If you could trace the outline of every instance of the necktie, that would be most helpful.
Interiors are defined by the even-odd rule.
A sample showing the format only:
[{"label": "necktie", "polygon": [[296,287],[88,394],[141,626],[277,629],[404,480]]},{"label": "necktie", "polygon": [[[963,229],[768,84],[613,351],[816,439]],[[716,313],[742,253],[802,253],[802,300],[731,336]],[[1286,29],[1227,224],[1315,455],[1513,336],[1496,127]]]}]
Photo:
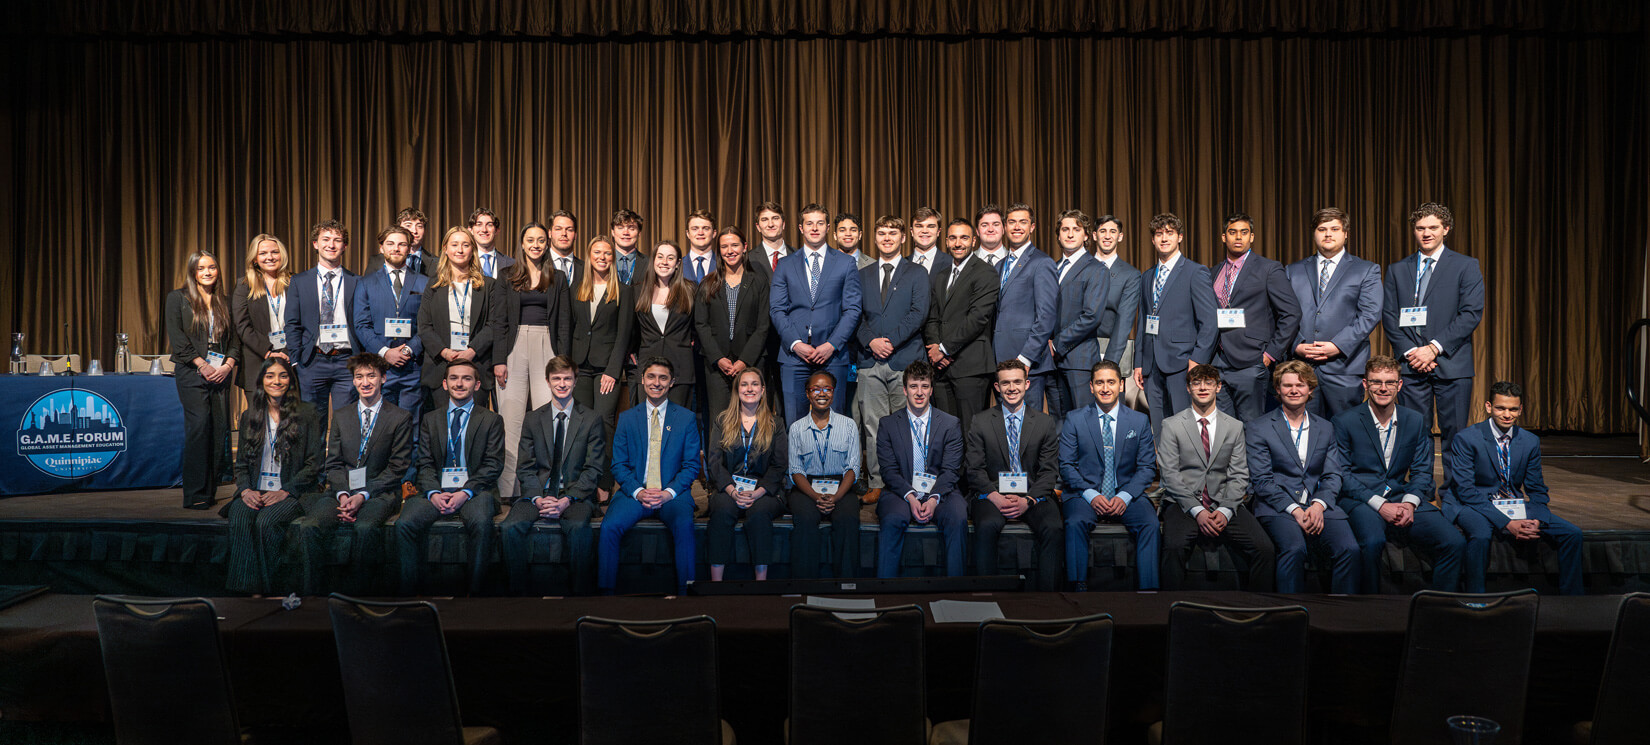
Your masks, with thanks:
[{"label": "necktie", "polygon": [[[324,290],[321,305],[321,325],[333,325],[336,306],[336,292],[333,282],[335,276],[334,272],[329,271],[324,274]],[[340,347],[336,342],[322,344],[322,351],[332,351]]]},{"label": "necktie", "polygon": [[1111,426],[1112,420],[1111,414],[1107,413],[1101,416],[1101,429],[1102,437],[1104,474],[1102,479],[1101,494],[1109,498],[1116,496],[1117,482],[1114,453],[1114,439]]},{"label": "necktie", "polygon": [[357,459],[355,463],[357,467],[365,466],[365,455],[375,423],[376,415],[372,410],[364,408],[360,410],[360,431],[361,439],[358,449]]},{"label": "necktie", "polygon": [[775,251],[770,254],[771,269],[775,271],[777,270],[777,263],[780,257],[778,251]]},{"label": "necktie", "polygon": [[1504,490],[1510,485],[1510,453],[1509,444],[1510,436],[1501,434],[1497,439],[1497,464]]},{"label": "necktie", "polygon": [[1000,282],[1000,291],[1005,287],[1014,266],[1016,259],[1011,252],[1006,261],[1001,264],[1002,268]]},{"label": "necktie", "polygon": [[952,287],[960,276],[960,272],[962,271],[962,264],[960,263],[954,267],[954,268],[950,275],[950,277],[946,287],[947,291]]},{"label": "necktie", "polygon": [[1152,307],[1154,316],[1159,308],[1161,297],[1169,272],[1165,265],[1159,264],[1154,271],[1154,278],[1152,300]]},{"label": "necktie", "polygon": [[914,438],[914,472],[926,472],[927,426],[927,421],[913,418],[912,423]]},{"label": "necktie", "polygon": [[495,277],[494,272],[493,263],[494,255],[490,253],[482,256],[484,274],[490,278]]},{"label": "necktie", "polygon": [[995,269],[999,268],[999,262],[1001,261],[1002,257],[993,254],[988,256],[991,266]]},{"label": "necktie", "polygon": [[409,258],[408,265],[411,270],[417,272],[422,272],[422,262],[420,254],[421,252],[414,252]]},{"label": "necktie", "polygon": [[566,283],[570,286],[572,282],[571,258],[558,258],[556,261],[559,269],[564,275]]},{"label": "necktie", "polygon": [[[1208,420],[1205,416],[1198,419],[1201,427],[1201,441],[1206,461],[1211,457],[1211,442],[1208,427]],[[1200,501],[1205,510],[1212,509],[1212,500],[1208,497],[1206,484],[1201,491],[1200,496]]]},{"label": "necktie", "polygon": [[1332,261],[1326,258],[1320,258],[1320,274],[1318,284],[1318,293],[1320,297],[1326,292],[1328,282],[1333,264]]},{"label": "necktie", "polygon": [[646,466],[644,487],[648,489],[660,489],[662,484],[661,473],[662,427],[661,422],[662,408],[653,410],[650,425],[647,462]]},{"label": "necktie", "polygon": [[1021,459],[1020,455],[1021,443],[1021,416],[1008,416],[1008,435],[1010,471],[1017,473],[1021,472]]},{"label": "necktie", "polygon": [[881,300],[884,305],[886,304],[890,287],[892,273],[894,268],[892,264],[883,263],[883,275],[880,290]]},{"label": "necktie", "polygon": [[552,444],[552,481],[548,486],[545,496],[560,496],[562,477],[562,453],[564,444],[566,411],[556,414]]},{"label": "necktie", "polygon": [[701,281],[703,280],[706,274],[704,266],[704,257],[696,257],[694,261],[696,274],[697,278]]},{"label": "necktie", "polygon": [[1430,279],[1430,270],[1435,261],[1433,258],[1423,258],[1420,271],[1418,272],[1416,284],[1415,303],[1419,305],[1422,297],[1424,296]]},{"label": "necktie", "polygon": [[1223,308],[1229,304],[1232,287],[1237,273],[1235,265],[1229,259],[1223,266],[1216,287],[1219,303]]},{"label": "necktie", "polygon": [[820,278],[820,257],[816,254],[811,254],[808,256],[809,266],[809,277],[810,299],[816,299],[818,286]]},{"label": "necktie", "polygon": [[1070,257],[1062,259],[1057,269],[1057,277],[1062,281],[1065,273],[1065,272],[1071,261]]},{"label": "necktie", "polygon": [[459,467],[459,454],[463,447],[463,409],[455,409],[451,412],[450,421],[448,463],[448,467]]},{"label": "necktie", "polygon": [[394,295],[396,310],[399,310],[404,285],[402,275],[403,270],[397,269],[392,271],[392,291]]},{"label": "necktie", "polygon": [[619,267],[619,278],[622,284],[630,284],[632,280],[634,263],[634,255],[620,257],[618,265]]},{"label": "necktie", "polygon": [[918,255],[914,259],[914,261],[919,268],[927,269],[925,256]]}]

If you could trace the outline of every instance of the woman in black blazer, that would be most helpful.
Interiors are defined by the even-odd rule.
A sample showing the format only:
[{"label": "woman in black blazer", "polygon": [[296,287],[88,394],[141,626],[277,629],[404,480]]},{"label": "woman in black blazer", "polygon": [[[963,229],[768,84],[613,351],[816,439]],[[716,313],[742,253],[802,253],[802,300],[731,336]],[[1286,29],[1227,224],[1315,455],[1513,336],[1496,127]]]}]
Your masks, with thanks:
[{"label": "woman in black blazer", "polygon": [[183,286],[169,293],[164,304],[165,331],[170,344],[175,382],[184,417],[184,434],[180,461],[184,508],[205,510],[214,504],[220,477],[229,461],[229,398],[241,349],[224,297],[219,265],[214,255],[205,250],[192,253],[187,260]]},{"label": "woman in black blazer", "polygon": [[548,229],[535,221],[522,228],[520,239],[520,257],[494,285],[501,302],[497,317],[502,330],[495,347],[493,371],[497,394],[496,411],[505,419],[505,462],[498,484],[500,499],[509,504],[516,493],[516,471],[520,434],[527,412],[549,403],[551,394],[545,370],[552,357],[568,354],[571,336],[571,303],[567,280],[548,259]]},{"label": "woman in black blazer", "polygon": [[431,391],[434,407],[445,408],[448,399],[441,385],[447,362],[460,359],[474,362],[482,385],[476,394],[477,401],[485,407],[488,403],[487,391],[493,387],[492,358],[494,343],[502,332],[499,316],[503,313],[502,299],[493,280],[484,276],[475,259],[475,237],[467,228],[454,227],[447,230],[442,240],[440,265],[419,307],[417,327],[424,346],[421,367],[422,384]]},{"label": "woman in black blazer", "polygon": [[[686,407],[696,380],[693,350],[693,286],[681,274],[679,246],[672,240],[661,240],[656,244],[647,267],[649,272],[637,280],[635,307],[637,347],[636,358],[641,360],[658,355],[670,360],[674,368],[674,383],[667,396],[670,401]],[[632,385],[632,404],[642,400],[641,386]]]},{"label": "woman in black blazer", "polygon": [[241,416],[235,471],[237,494],[224,511],[229,521],[230,544],[226,588],[259,596],[274,592],[274,571],[279,564],[289,524],[303,514],[302,500],[317,493],[325,451],[326,424],[311,404],[299,400],[291,362],[279,357],[267,358],[260,367],[260,387],[252,392],[247,410]]},{"label": "woman in black blazer", "polygon": [[750,271],[746,261],[747,243],[738,227],[729,226],[720,230],[717,241],[720,260],[717,269],[708,275],[699,286],[699,297],[694,309],[696,331],[706,365],[707,413],[721,412],[728,407],[734,381],[744,369],[763,369],[770,325],[768,280],[759,271]]},{"label": "woman in black blazer", "polygon": [[765,580],[773,556],[772,521],[783,510],[785,477],[788,467],[788,429],[772,411],[761,370],[752,366],[736,376],[737,397],[713,417],[706,458],[710,486],[709,513],[706,535],[712,581],[722,581],[726,564],[733,558],[733,530],[738,517],[745,516],[745,531],[757,580]]},{"label": "woman in black blazer", "polygon": [[614,435],[620,378],[634,339],[635,320],[635,294],[632,286],[619,281],[615,270],[615,252],[611,238],[605,235],[593,239],[587,246],[585,270],[572,296],[573,331],[570,357],[578,369],[573,398],[602,417],[606,424],[606,436],[609,449]]},{"label": "woman in black blazer", "polygon": [[[284,331],[285,291],[293,275],[289,251],[276,236],[259,233],[250,243],[245,262],[245,276],[236,283],[230,298],[230,313],[241,345],[240,366],[242,374],[239,383],[248,396],[259,387],[258,375],[264,359],[275,355],[286,360]],[[272,332],[281,332],[277,338]]]}]

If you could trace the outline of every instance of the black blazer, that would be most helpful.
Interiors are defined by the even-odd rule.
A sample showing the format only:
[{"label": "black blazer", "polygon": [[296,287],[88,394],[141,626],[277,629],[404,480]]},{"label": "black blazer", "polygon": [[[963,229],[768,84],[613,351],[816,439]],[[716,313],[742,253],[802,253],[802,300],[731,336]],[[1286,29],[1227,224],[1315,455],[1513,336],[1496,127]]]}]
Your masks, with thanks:
[{"label": "black blazer", "polygon": [[[313,406],[306,402],[299,402],[294,416],[288,426],[297,426],[300,434],[295,450],[282,461],[280,470],[283,489],[294,497],[311,495],[319,489],[321,468],[326,456],[323,426]],[[237,499],[243,490],[256,489],[260,473],[262,454],[261,436],[265,432],[264,425],[257,413],[249,410],[242,413],[239,424],[239,444],[234,466]],[[260,442],[255,443],[250,439],[255,434],[260,435]],[[297,395],[295,390],[290,390],[288,395]]]},{"label": "black blazer", "polygon": [[[449,286],[436,287],[432,285],[425,292],[417,317],[417,330],[423,342],[422,385],[427,388],[439,388],[444,377],[446,364],[440,353],[449,347],[450,318],[448,310]],[[503,332],[500,316],[505,312],[497,284],[493,279],[484,278],[481,287],[473,288],[470,302],[473,303],[470,346],[476,353],[474,359],[483,388],[493,388],[493,348]]]},{"label": "black blazer", "polygon": [[165,300],[164,326],[171,350],[171,359],[178,374],[198,374],[192,360],[198,358],[204,359],[210,351],[225,355],[226,359],[235,359],[240,365],[241,343],[232,323],[232,315],[216,320],[223,332],[220,338],[214,341],[208,339],[208,330],[204,324],[197,329],[194,325],[194,314],[190,305],[187,288],[179,288],[170,292]]},{"label": "black blazer", "polygon": [[[964,466],[967,478],[965,496],[978,497],[997,490],[999,472],[1010,470],[1006,422],[1000,405],[974,415],[965,437]],[[1060,425],[1056,418],[1023,406],[1020,464],[1028,479],[1028,496],[1038,500],[1052,497],[1059,480],[1059,449]]]},{"label": "black blazer", "polygon": [[367,470],[366,490],[372,499],[400,500],[402,479],[412,462],[413,448],[413,421],[410,413],[387,401],[381,401],[377,420],[373,425],[363,463],[357,460],[361,443],[361,426],[357,402],[335,409],[332,415],[327,442],[327,456],[323,470],[330,492],[349,491],[348,470],[364,466]]},{"label": "black blazer", "polygon": [[620,283],[615,276],[609,283],[609,290],[617,290],[618,296],[612,303],[605,298],[592,315],[589,303],[572,300],[573,336],[570,356],[580,372],[586,374],[603,373],[618,379],[622,374],[634,337],[634,287]]},{"label": "black blazer", "polygon": [[951,376],[989,375],[995,373],[996,361],[992,346],[993,324],[998,303],[999,277],[987,262],[971,255],[954,287],[947,288],[949,273],[938,277],[931,290],[931,302],[923,334],[924,344],[942,344],[954,361],[944,372]]},{"label": "black blazer", "polygon": [[[464,454],[469,480],[459,488],[474,491],[474,498],[497,499],[497,480],[503,471],[504,449],[504,427],[502,416],[473,403],[472,410],[465,427]],[[433,491],[444,491],[441,486],[441,473],[447,462],[448,409],[444,406],[423,415],[416,451],[416,483],[420,493],[426,494]]]},{"label": "black blazer", "polygon": [[[1301,308],[1285,269],[1280,263],[1251,251],[1233,286],[1227,307],[1245,310],[1245,328],[1218,329],[1217,359],[1224,358],[1228,365],[1239,368],[1260,364],[1263,354],[1270,354],[1275,361],[1287,359],[1300,326]],[[1211,269],[1211,281],[1218,285],[1222,261]]]},{"label": "black blazer", "polygon": [[659,328],[651,310],[635,311],[637,350],[637,365],[641,364],[651,356],[662,356],[669,360],[675,368],[674,385],[692,384],[696,382],[693,348],[693,316],[670,310],[664,328]]},{"label": "black blazer", "polygon": [[259,370],[271,347],[268,336],[275,328],[270,325],[270,299],[267,294],[251,300],[249,287],[243,277],[236,285],[230,297],[230,311],[241,346],[240,363],[242,370],[242,387],[249,392],[257,389]]},{"label": "black blazer", "polygon": [[719,414],[711,416],[710,434],[707,449],[706,463],[712,493],[725,493],[726,487],[733,484],[733,475],[754,477],[767,495],[783,498],[788,478],[788,428],[776,424],[772,443],[766,451],[752,454],[746,471],[740,472],[741,465],[745,465],[745,449],[741,443],[736,443],[733,448],[725,449],[721,445],[723,433]]},{"label": "black blazer", "polygon": [[564,435],[561,471],[560,494],[546,494],[552,479],[555,410],[552,405],[547,404],[527,413],[522,427],[518,450],[519,456],[516,475],[519,485],[517,499],[521,500],[544,496],[565,496],[575,500],[589,500],[594,496],[599,481],[607,469],[608,457],[603,419],[590,409],[575,402],[571,405]]},{"label": "black blazer", "polygon": [[[571,307],[571,293],[566,284],[565,276],[551,266],[551,275],[546,290],[551,342],[556,354],[567,354],[571,343],[572,330]],[[497,364],[504,364],[513,350],[520,322],[522,295],[507,279],[500,279],[494,285],[500,301],[499,321],[502,331],[495,346],[498,351],[494,356]]]},{"label": "black blazer", "polygon": [[708,370],[713,370],[717,361],[725,358],[744,362],[748,368],[761,368],[766,360],[767,339],[771,325],[769,297],[769,281],[766,275],[747,268],[741,280],[736,312],[732,322],[732,341],[729,340],[729,318],[727,312],[727,287],[719,283],[716,292],[698,298],[694,311],[695,326]]}]

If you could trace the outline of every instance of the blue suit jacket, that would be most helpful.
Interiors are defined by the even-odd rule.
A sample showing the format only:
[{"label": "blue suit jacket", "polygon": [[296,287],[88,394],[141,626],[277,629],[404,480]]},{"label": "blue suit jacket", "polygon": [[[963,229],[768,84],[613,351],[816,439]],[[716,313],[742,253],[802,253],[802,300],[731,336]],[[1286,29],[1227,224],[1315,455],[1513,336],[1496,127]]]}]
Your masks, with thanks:
[{"label": "blue suit jacket", "polygon": [[699,273],[694,263],[695,257],[690,250],[684,247],[681,265],[683,276],[693,283],[700,283],[710,273],[715,271],[718,267],[717,251],[713,249],[704,263],[705,272]]},{"label": "blue suit jacket", "polygon": [[1384,495],[1388,501],[1400,501],[1404,495],[1414,494],[1422,500],[1416,509],[1423,511],[1434,510],[1433,444],[1429,428],[1423,428],[1422,415],[1413,409],[1397,405],[1395,414],[1397,430],[1394,434],[1393,453],[1390,465],[1383,465],[1380,437],[1368,405],[1363,404],[1341,412],[1332,421],[1343,465],[1341,498],[1367,504],[1371,497]]},{"label": "blue suit jacket", "polygon": [[[937,478],[932,493],[944,498],[960,494],[964,447],[963,435],[958,418],[930,406],[926,471]],[[911,482],[914,472],[911,425],[908,408],[903,408],[879,420],[876,444],[878,467],[887,492],[901,498],[912,489]]]},{"label": "blue suit jacket", "polygon": [[[1062,423],[1059,442],[1061,475],[1066,487],[1061,500],[1081,497],[1086,490],[1100,490],[1104,478],[1103,439],[1099,423],[1100,411],[1098,404],[1091,404],[1069,413]],[[1119,403],[1112,411],[1117,415],[1114,454],[1117,471],[1117,491],[1140,499],[1156,475],[1156,454],[1148,416]]]},{"label": "blue suit jacket", "polygon": [[1002,284],[999,272],[1000,298],[1014,298],[1014,302],[999,302],[993,337],[994,354],[999,362],[1022,356],[1031,362],[1031,374],[1047,373],[1055,368],[1047,345],[1056,327],[1057,305],[1059,290],[1058,275],[1054,260],[1031,244],[1027,244],[1010,272],[1006,285]]},{"label": "blue suit jacket", "polygon": [[[1099,346],[1097,332],[1111,286],[1110,272],[1103,264],[1086,251],[1080,249],[1074,254],[1077,258],[1067,271],[1065,279],[1058,282],[1057,317],[1056,330],[1053,336],[1054,354],[1060,369],[1087,370],[1100,359],[1102,351]],[[1058,279],[1058,262],[1055,273]]]},{"label": "blue suit jacket", "polygon": [[1288,515],[1288,505],[1299,503],[1294,498],[1305,490],[1309,492],[1311,501],[1322,501],[1325,506],[1324,517],[1330,519],[1347,519],[1337,501],[1341,491],[1343,465],[1333,425],[1329,420],[1309,413],[1308,450],[1306,463],[1300,461],[1283,408],[1278,408],[1245,425],[1245,438],[1254,511],[1257,517]]},{"label": "blue suit jacket", "polygon": [[354,314],[352,324],[362,350],[377,353],[379,349],[393,346],[385,334],[384,320],[391,316],[408,319],[412,337],[404,340],[397,340],[396,344],[405,343],[410,347],[413,357],[400,369],[417,370],[423,351],[423,343],[417,331],[417,317],[423,294],[430,280],[423,275],[409,270],[403,273],[403,288],[399,306],[396,302],[389,273],[383,269],[361,278],[357,281],[353,301]]},{"label": "blue suit jacket", "polygon": [[1326,341],[1335,344],[1342,354],[1323,363],[1313,363],[1318,375],[1341,385],[1354,385],[1363,373],[1369,356],[1369,334],[1381,319],[1382,305],[1380,268],[1373,263],[1344,252],[1329,281],[1326,292],[1320,299],[1317,290],[1317,252],[1289,266],[1287,272],[1302,312],[1299,332],[1291,347],[1304,343]]},{"label": "blue suit jacket", "polygon": [[[677,498],[691,499],[691,486],[700,469],[699,453],[701,445],[696,416],[689,409],[672,403],[666,403],[660,465],[662,488],[673,489]],[[645,486],[649,447],[647,408],[645,401],[624,411],[618,418],[613,445],[611,471],[623,494],[632,495]]]},{"label": "blue suit jacket", "polygon": [[[1268,354],[1276,361],[1285,360],[1299,331],[1301,307],[1283,266],[1278,262],[1250,251],[1233,285],[1226,308],[1240,308],[1244,310],[1244,328],[1219,329],[1219,355],[1232,369],[1249,367],[1262,363],[1264,354]],[[1212,281],[1218,281],[1219,266],[1211,270]]]},{"label": "blue suit jacket", "polygon": [[[1097,335],[1108,339],[1107,348],[1103,350],[1104,358],[1121,364],[1140,304],[1141,272],[1119,256],[1110,267],[1110,283],[1104,309],[1097,328]],[[1124,369],[1123,373],[1126,377],[1132,370]]]},{"label": "blue suit jacket", "polygon": [[789,347],[798,340],[816,346],[829,341],[835,350],[829,364],[848,364],[849,347],[862,312],[862,293],[855,259],[827,246],[824,253],[817,293],[810,298],[806,249],[796,251],[781,259],[770,286],[771,319],[780,339],[779,359],[781,363],[795,365],[805,364]]},{"label": "blue suit jacket", "polygon": [[1136,366],[1148,374],[1158,371],[1168,374],[1185,371],[1189,360],[1208,364],[1212,359],[1218,337],[1216,302],[1208,269],[1182,254],[1166,281],[1157,310],[1160,332],[1154,336],[1146,334],[1146,316],[1153,314],[1152,293],[1161,264],[1156,262],[1141,278],[1140,303],[1136,319]]},{"label": "blue suit jacket", "polygon": [[[320,330],[320,296],[318,285],[319,272],[314,267],[294,276],[287,288],[286,325],[286,339],[288,352],[296,352],[298,366],[308,365],[313,361]],[[353,302],[358,276],[346,269],[340,268],[341,275],[340,290],[335,302],[343,306],[352,354],[361,352],[361,348],[354,326],[354,311]]]},{"label": "blue suit jacket", "polygon": [[[1384,287],[1383,327],[1405,374],[1414,374],[1404,356],[1410,350],[1436,340],[1443,347],[1434,376],[1445,379],[1469,378],[1474,376],[1473,335],[1481,320],[1485,305],[1484,284],[1478,260],[1455,252],[1446,247],[1441,248],[1424,296],[1416,298],[1416,279],[1419,266],[1417,253],[1388,266]],[[1399,328],[1401,307],[1427,306],[1427,323],[1422,327]]]},{"label": "blue suit jacket", "polygon": [[[1501,530],[1511,521],[1491,504],[1500,486],[1493,426],[1490,421],[1486,420],[1459,432],[1452,442],[1447,460],[1451,485],[1443,492],[1443,511],[1453,521],[1462,510],[1476,510]],[[1539,438],[1520,427],[1514,427],[1512,439],[1509,445],[1510,487],[1527,499],[1526,517],[1546,523],[1552,520],[1548,491],[1544,482],[1540,452]]]},{"label": "blue suit jacket", "polygon": [[928,272],[908,260],[901,260],[893,274],[886,307],[882,301],[880,290],[881,278],[881,260],[858,270],[860,286],[865,290],[862,301],[863,310],[856,334],[856,354],[858,367],[871,367],[879,361],[870,350],[869,343],[876,338],[887,338],[894,347],[894,352],[886,361],[893,370],[901,370],[921,356],[924,349],[921,332],[928,313],[931,292]]}]

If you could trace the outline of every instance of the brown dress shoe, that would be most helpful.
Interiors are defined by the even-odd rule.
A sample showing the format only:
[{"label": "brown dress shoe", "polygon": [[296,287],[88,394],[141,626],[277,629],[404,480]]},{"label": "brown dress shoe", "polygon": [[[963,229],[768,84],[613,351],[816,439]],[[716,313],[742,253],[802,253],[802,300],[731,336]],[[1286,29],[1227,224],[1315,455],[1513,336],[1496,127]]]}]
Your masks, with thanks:
[{"label": "brown dress shoe", "polygon": [[879,499],[883,489],[877,488],[869,489],[862,498],[862,503],[866,505],[876,504]]}]

